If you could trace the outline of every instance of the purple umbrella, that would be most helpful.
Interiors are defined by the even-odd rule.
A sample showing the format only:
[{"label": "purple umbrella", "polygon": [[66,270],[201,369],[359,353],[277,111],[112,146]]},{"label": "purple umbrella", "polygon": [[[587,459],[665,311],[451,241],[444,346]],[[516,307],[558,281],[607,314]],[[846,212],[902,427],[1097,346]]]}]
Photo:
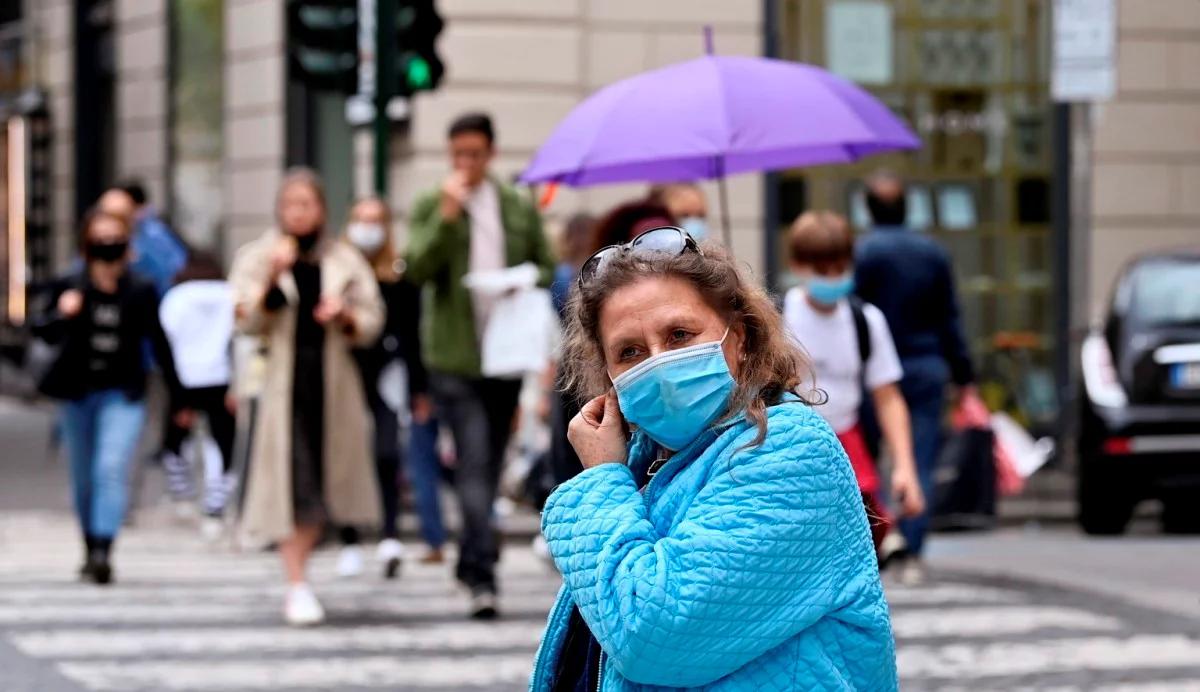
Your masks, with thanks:
[{"label": "purple umbrella", "polygon": [[726,242],[729,231],[723,177],[730,174],[810,165],[848,162],[880,152],[919,147],[920,141],[885,105],[861,88],[822,69],[808,65],[775,59],[709,55],[628,78],[600,90],[574,109],[547,139],[521,177],[524,182],[558,182],[574,186],[633,181],[662,182],[720,178]]}]

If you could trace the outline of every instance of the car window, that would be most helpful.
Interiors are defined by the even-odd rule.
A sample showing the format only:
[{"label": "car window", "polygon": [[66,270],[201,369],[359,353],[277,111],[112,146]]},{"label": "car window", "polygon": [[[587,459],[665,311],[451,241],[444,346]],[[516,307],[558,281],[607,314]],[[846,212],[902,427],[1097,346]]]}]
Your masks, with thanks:
[{"label": "car window", "polygon": [[1189,325],[1200,326],[1200,260],[1180,260],[1152,261],[1138,266],[1131,275],[1129,283],[1131,293],[1130,316],[1139,323],[1150,325]]}]

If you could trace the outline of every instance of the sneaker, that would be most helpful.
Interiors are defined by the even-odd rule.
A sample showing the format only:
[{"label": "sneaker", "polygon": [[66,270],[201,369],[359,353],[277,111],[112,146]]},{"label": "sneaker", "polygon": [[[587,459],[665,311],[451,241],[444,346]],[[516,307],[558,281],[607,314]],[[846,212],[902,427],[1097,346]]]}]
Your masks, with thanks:
[{"label": "sneaker", "polygon": [[202,537],[205,542],[210,544],[217,543],[222,537],[224,533],[224,522],[220,516],[210,516],[205,517],[201,522],[200,529]]},{"label": "sneaker", "polygon": [[336,573],[339,577],[348,578],[356,577],[362,574],[364,567],[364,560],[361,548],[357,545],[347,545],[342,548],[337,559],[336,569]]},{"label": "sneaker", "polygon": [[909,557],[902,562],[898,578],[899,583],[903,586],[908,587],[915,587],[923,585],[927,579],[927,575],[925,566],[922,560],[916,557]]},{"label": "sneaker", "polygon": [[478,587],[472,590],[470,600],[470,618],[478,620],[492,620],[498,618],[497,598],[496,593],[491,588],[485,587]]},{"label": "sneaker", "polygon": [[299,627],[317,625],[324,621],[325,617],[324,610],[307,583],[299,583],[289,587],[285,600],[284,609],[284,617],[288,625]]},{"label": "sneaker", "polygon": [[395,579],[399,573],[405,554],[405,548],[399,540],[392,538],[386,538],[379,543],[376,553],[376,560],[384,566],[384,579]]},{"label": "sneaker", "polygon": [[880,545],[878,552],[879,568],[881,572],[885,571],[889,566],[904,563],[908,556],[907,543],[902,534],[896,531],[890,531],[885,536]]}]

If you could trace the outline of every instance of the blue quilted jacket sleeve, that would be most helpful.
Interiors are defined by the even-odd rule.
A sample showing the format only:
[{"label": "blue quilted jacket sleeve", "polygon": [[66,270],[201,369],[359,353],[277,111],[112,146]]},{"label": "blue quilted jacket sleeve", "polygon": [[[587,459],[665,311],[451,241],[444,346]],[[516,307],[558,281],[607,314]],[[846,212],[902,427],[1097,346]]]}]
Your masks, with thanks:
[{"label": "blue quilted jacket sleeve", "polygon": [[559,488],[547,503],[542,528],[576,605],[618,672],[635,683],[673,686],[700,686],[718,680],[766,653],[853,599],[864,583],[864,564],[853,541],[866,539],[866,522],[850,467],[832,432],[814,418],[788,414],[770,419],[767,438],[761,446],[745,448],[756,436],[753,428],[724,436],[715,445],[737,435],[711,464],[709,476],[667,534],[657,531],[628,467],[611,463],[591,468]]}]

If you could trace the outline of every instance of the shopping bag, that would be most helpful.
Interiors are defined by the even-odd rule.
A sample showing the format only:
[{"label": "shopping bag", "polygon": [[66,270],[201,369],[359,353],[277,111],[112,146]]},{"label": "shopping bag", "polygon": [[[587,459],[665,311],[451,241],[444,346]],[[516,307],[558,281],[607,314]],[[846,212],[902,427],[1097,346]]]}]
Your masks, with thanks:
[{"label": "shopping bag", "polygon": [[979,427],[964,427],[954,431],[943,446],[938,462],[931,525],[936,530],[964,530],[989,528],[994,524],[996,511],[996,472],[994,452],[995,437],[991,429]]},{"label": "shopping bag", "polygon": [[1035,440],[1029,432],[1010,416],[1002,412],[998,412],[991,415],[991,425],[996,437],[995,449],[998,487],[1001,495],[1010,495],[1018,493],[1023,489],[1025,479],[1047,462],[1053,453],[1055,446],[1053,440],[1045,437]]},{"label": "shopping bag", "polygon": [[495,301],[481,344],[482,373],[485,377],[500,378],[519,378],[528,373],[542,372],[548,365],[557,345],[559,325],[549,291],[542,289],[523,289],[508,294]]}]

